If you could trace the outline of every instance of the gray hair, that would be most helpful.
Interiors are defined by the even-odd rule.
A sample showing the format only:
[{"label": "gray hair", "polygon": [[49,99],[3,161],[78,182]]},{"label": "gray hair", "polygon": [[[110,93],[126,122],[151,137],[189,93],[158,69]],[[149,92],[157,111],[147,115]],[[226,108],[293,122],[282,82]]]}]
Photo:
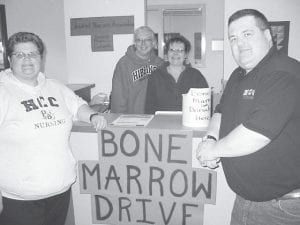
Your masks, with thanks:
[{"label": "gray hair", "polygon": [[137,36],[141,33],[146,33],[150,34],[153,41],[155,41],[155,37],[154,32],[150,27],[146,26],[143,26],[139,27],[135,30],[134,35],[134,40],[136,40]]}]

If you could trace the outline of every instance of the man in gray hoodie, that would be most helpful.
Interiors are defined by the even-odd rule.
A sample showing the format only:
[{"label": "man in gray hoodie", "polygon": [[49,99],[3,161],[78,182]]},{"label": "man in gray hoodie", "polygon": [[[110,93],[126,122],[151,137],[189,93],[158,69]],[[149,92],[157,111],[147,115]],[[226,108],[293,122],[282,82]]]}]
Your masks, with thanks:
[{"label": "man in gray hoodie", "polygon": [[144,112],[145,97],[146,93],[148,77],[154,70],[164,62],[162,59],[155,54],[154,49],[157,44],[153,31],[148,26],[141,26],[135,30],[134,37],[134,44],[129,46],[126,53],[118,62],[115,68],[112,82],[111,105],[111,113],[143,114]]}]

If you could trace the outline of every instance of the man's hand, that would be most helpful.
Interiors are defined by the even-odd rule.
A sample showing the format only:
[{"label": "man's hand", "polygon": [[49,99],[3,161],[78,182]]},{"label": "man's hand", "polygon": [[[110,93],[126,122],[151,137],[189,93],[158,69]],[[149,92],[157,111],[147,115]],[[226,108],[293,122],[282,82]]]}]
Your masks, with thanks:
[{"label": "man's hand", "polygon": [[217,168],[219,166],[218,164],[221,158],[215,157],[213,150],[213,148],[216,142],[213,140],[208,139],[208,140],[205,141],[200,143],[196,151],[197,153],[197,159],[198,159],[201,166],[203,167],[207,167],[213,169]]}]

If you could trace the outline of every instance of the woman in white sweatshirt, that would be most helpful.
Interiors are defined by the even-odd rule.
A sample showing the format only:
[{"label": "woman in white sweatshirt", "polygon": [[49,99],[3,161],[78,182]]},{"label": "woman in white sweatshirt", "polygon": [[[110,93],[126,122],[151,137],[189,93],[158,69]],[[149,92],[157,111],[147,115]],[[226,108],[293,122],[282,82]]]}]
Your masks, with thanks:
[{"label": "woman in white sweatshirt", "polygon": [[70,195],[70,188],[76,177],[76,162],[71,152],[69,140],[73,120],[79,120],[92,123],[97,130],[106,127],[106,120],[101,116],[88,107],[87,103],[77,96],[72,91],[58,81],[46,78],[41,70],[44,54],[44,45],[41,39],[35,34],[26,32],[20,32],[11,36],[8,41],[7,52],[11,68],[0,73],[0,190],[0,212],[3,207],[0,217],[0,224],[11,225],[63,225],[68,210]]}]

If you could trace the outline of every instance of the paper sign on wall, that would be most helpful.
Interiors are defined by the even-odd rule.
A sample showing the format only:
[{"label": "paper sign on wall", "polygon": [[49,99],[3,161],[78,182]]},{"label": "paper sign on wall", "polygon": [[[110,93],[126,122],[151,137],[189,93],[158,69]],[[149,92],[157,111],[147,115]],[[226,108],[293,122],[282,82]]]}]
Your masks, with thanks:
[{"label": "paper sign on wall", "polygon": [[71,36],[91,35],[91,46],[93,52],[100,51],[113,51],[113,34],[130,34],[134,32],[134,16],[115,16],[113,17],[101,17],[79,18],[70,18],[70,24]]},{"label": "paper sign on wall", "polygon": [[90,194],[92,207],[92,218],[94,224],[116,224],[120,225],[145,224],[162,224],[183,225],[203,224],[204,204],[215,204],[216,198],[216,171],[197,168],[192,168],[192,131],[186,131],[139,128],[132,129],[120,128],[112,128],[100,131],[98,135],[99,151],[99,160],[91,161],[79,161],[79,181],[81,194]]}]

